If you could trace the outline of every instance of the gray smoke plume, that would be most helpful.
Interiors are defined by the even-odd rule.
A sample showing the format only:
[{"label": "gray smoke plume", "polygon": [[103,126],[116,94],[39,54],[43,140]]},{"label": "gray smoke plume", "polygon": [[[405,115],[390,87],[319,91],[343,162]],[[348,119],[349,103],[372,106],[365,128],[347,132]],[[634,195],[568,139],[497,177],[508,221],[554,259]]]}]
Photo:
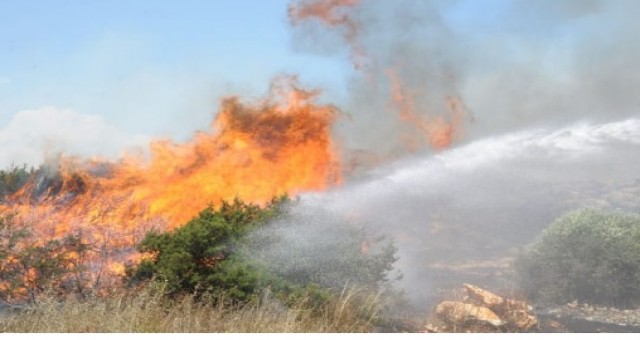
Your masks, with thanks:
[{"label": "gray smoke plume", "polygon": [[638,90],[640,83],[640,72],[635,65],[640,55],[640,46],[635,42],[640,23],[633,18],[640,8],[638,1],[517,1],[512,3],[506,12],[499,16],[500,26],[496,25],[487,30],[479,29],[480,33],[472,35],[468,47],[471,55],[463,89],[463,96],[478,118],[475,126],[470,127],[475,135],[485,135],[533,125],[542,126],[565,124],[578,120],[589,119],[593,121],[605,122],[615,119],[637,116],[640,105]]},{"label": "gray smoke plume", "polygon": [[[640,9],[640,3],[631,0],[597,1],[544,0],[540,1],[426,1],[404,0],[397,1],[369,0],[335,9],[337,18],[346,17],[358,30],[347,40],[344,25],[329,26],[318,20],[307,20],[294,26],[293,45],[297,51],[345,57],[356,47],[366,58],[366,66],[350,74],[347,102],[343,106],[351,118],[337,128],[348,150],[364,150],[383,156],[401,154],[403,139],[416,132],[398,119],[398,107],[393,103],[389,72],[393,70],[414,102],[417,113],[423,117],[447,116],[446,97],[458,95],[468,110],[456,142],[462,143],[484,136],[532,127],[562,126],[583,119],[600,122],[636,116],[640,105],[638,93],[640,76],[636,63],[640,56],[640,45],[635,42],[640,22],[634,18]],[[318,1],[298,1],[298,5]]]}]

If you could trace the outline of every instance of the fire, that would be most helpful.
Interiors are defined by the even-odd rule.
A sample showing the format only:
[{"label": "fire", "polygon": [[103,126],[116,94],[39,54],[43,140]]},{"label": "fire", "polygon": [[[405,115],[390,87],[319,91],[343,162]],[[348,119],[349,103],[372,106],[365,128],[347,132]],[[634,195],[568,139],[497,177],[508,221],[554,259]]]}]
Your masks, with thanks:
[{"label": "fire", "polygon": [[391,89],[391,101],[397,108],[400,120],[418,132],[423,138],[419,140],[415,139],[412,133],[405,135],[405,143],[410,149],[414,150],[418,148],[421,140],[425,139],[431,147],[439,150],[447,147],[460,136],[463,118],[468,115],[467,111],[461,99],[457,96],[450,96],[446,98],[446,106],[447,112],[443,115],[431,117],[420,113],[416,105],[416,99],[417,93],[407,88],[401,81],[397,74],[393,69],[388,69],[387,74]]},{"label": "fire", "polygon": [[[410,151],[416,151],[423,147],[425,143],[433,149],[440,150],[449,146],[460,137],[464,118],[470,116],[459,96],[451,95],[444,99],[445,103],[443,112],[425,112],[426,110],[418,108],[416,99],[418,95],[424,95],[424,90],[417,91],[407,87],[396,71],[400,67],[395,67],[384,70],[380,65],[381,60],[374,60],[375,55],[369,55],[363,46],[361,34],[363,28],[354,13],[361,1],[357,0],[301,0],[290,4],[288,12],[290,21],[294,26],[306,21],[316,20],[330,29],[338,31],[350,51],[350,58],[354,68],[363,71],[370,77],[386,74],[389,85],[391,110],[396,111],[400,120],[406,129],[402,136],[405,147]],[[380,68],[379,72],[375,72],[374,67]]]},{"label": "fire", "polygon": [[176,145],[169,142],[156,142],[152,148],[152,161],[150,165],[129,170],[125,178],[133,178],[144,183],[136,186],[134,193],[135,200],[149,202],[150,214],[166,216],[174,225],[184,223],[209,203],[238,197],[255,202],[265,202],[276,195],[287,193],[296,194],[302,191],[321,190],[340,182],[340,170],[338,158],[331,140],[330,129],[337,110],[332,106],[313,106],[309,101],[316,94],[298,89],[293,89],[285,103],[278,104],[264,103],[256,107],[244,105],[236,98],[228,98],[224,100],[218,117],[214,123],[215,133],[197,135],[195,140],[185,145]]},{"label": "fire", "polygon": [[350,50],[350,57],[354,67],[357,69],[364,69],[368,63],[368,57],[364,49],[360,44],[358,40],[359,25],[353,18],[348,11],[359,4],[359,0],[312,0],[302,2],[298,4],[290,4],[288,10],[289,17],[292,24],[296,25],[306,20],[315,19],[330,27],[342,29],[342,36],[349,46]]},{"label": "fire", "polygon": [[[123,274],[125,262],[140,260],[133,248],[149,230],[170,230],[184,224],[209,205],[237,198],[263,205],[277,195],[326,190],[342,183],[343,168],[337,146],[332,140],[331,129],[340,112],[335,106],[316,103],[319,92],[302,89],[293,77],[282,77],[275,80],[268,98],[251,103],[242,102],[237,96],[224,99],[209,131],[197,133],[192,140],[181,144],[168,140],[158,140],[151,143],[148,155],[127,155],[117,162],[61,157],[56,165],[41,171],[17,192],[0,202],[0,214],[15,213],[18,222],[30,227],[37,241],[74,235],[91,244],[94,251],[88,265],[95,272]],[[407,136],[407,143],[413,151],[426,142],[435,149],[447,148],[460,134],[460,127],[466,111],[462,102],[457,96],[448,96],[444,112],[420,112],[416,99],[420,93],[406,86],[391,69],[387,74],[391,99],[399,118],[411,132]],[[293,24],[313,19],[340,31],[351,52],[351,60],[357,69],[375,65],[362,47],[360,26],[353,14],[359,0],[308,0],[289,6],[289,16]],[[384,72],[370,72],[376,76]]]},{"label": "fire", "polygon": [[191,219],[206,206],[237,197],[255,203],[265,203],[275,196],[287,193],[293,195],[307,191],[320,191],[341,183],[341,165],[337,148],[331,138],[331,127],[338,114],[336,106],[315,104],[318,92],[304,90],[298,86],[294,78],[280,78],[274,84],[271,98],[248,104],[235,97],[225,98],[210,132],[198,132],[191,141],[181,144],[166,140],[152,142],[148,157],[130,155],[115,163],[62,158],[53,175],[34,178],[18,192],[0,204],[0,213],[15,212],[20,220],[31,225],[35,236],[42,239],[62,237],[73,233],[79,235],[103,251],[102,257],[109,258],[103,269],[118,273],[123,271],[122,263],[136,258],[132,247],[152,228],[163,230],[177,227]]}]

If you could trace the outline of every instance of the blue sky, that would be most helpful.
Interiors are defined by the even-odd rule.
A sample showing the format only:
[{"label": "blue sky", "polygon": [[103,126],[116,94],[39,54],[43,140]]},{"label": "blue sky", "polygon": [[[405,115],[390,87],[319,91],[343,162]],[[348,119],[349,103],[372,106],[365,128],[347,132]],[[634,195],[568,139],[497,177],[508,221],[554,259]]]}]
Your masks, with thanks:
[{"label": "blue sky", "polygon": [[3,0],[0,6],[0,128],[7,123],[15,112],[45,106],[69,108],[85,114],[105,116],[106,121],[130,132],[186,138],[194,129],[207,127],[216,108],[219,97],[229,93],[240,93],[252,96],[263,94],[272,77],[281,73],[299,74],[306,83],[335,89],[341,86],[349,65],[340,59],[293,53],[290,44],[290,34],[286,16],[287,0],[253,1],[249,0],[231,1],[129,1],[61,0],[55,1]]}]

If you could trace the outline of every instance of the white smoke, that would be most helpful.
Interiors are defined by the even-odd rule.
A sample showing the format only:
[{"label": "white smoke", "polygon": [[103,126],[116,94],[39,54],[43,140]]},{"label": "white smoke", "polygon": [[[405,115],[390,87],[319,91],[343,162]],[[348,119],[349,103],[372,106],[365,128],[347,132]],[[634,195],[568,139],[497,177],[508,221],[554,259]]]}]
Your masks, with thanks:
[{"label": "white smoke", "polygon": [[10,121],[0,132],[0,168],[6,168],[11,165],[24,165],[37,166],[45,162],[46,158],[54,158],[61,154],[72,156],[97,157],[109,159],[115,159],[122,156],[124,150],[143,146],[148,143],[149,138],[141,135],[130,135],[109,124],[102,116],[81,114],[69,109],[61,109],[54,107],[43,107],[38,109],[26,110],[15,113]]}]

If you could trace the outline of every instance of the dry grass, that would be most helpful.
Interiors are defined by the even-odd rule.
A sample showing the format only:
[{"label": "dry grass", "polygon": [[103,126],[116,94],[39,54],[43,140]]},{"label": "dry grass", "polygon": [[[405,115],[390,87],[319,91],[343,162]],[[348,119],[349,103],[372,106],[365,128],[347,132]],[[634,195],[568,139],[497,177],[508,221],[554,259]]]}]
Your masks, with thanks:
[{"label": "dry grass", "polygon": [[309,302],[304,300],[293,306],[287,307],[266,295],[260,303],[242,306],[231,306],[222,302],[214,304],[198,302],[190,296],[177,299],[167,298],[162,290],[145,288],[135,294],[127,293],[115,293],[105,297],[86,299],[68,298],[62,302],[52,297],[43,297],[38,304],[19,312],[0,315],[0,332],[28,333],[45,332],[53,333],[104,332],[147,332],[158,333],[181,332],[224,332],[247,333],[270,332],[368,332],[373,330],[373,322],[381,308],[379,296],[365,294],[356,290],[344,290],[340,297],[311,309]]}]

